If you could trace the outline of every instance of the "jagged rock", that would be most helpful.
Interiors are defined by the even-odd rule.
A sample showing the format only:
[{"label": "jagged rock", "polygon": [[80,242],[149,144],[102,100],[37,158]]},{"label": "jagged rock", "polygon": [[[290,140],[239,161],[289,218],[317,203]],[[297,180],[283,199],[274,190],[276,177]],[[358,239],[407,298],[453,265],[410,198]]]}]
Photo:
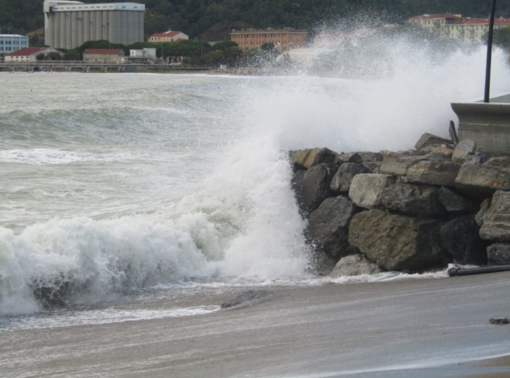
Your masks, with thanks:
[{"label": "jagged rock", "polygon": [[338,258],[353,252],[348,242],[348,227],[351,220],[356,211],[354,204],[348,198],[341,196],[329,198],[324,201],[317,210],[311,213],[309,218],[308,235],[312,242],[321,250],[334,257]]},{"label": "jagged rock", "polygon": [[467,192],[471,195],[479,197],[486,198],[497,190],[510,190],[510,163],[508,163],[509,158],[492,158],[483,164],[464,164],[462,165],[455,181],[456,187],[461,190]]},{"label": "jagged rock", "polygon": [[415,183],[432,185],[443,186],[454,186],[456,178],[460,168],[460,165],[448,162],[425,161],[421,161],[408,168],[407,177],[408,182]]},{"label": "jagged rock", "polygon": [[274,292],[267,290],[247,290],[236,297],[232,299],[224,301],[221,305],[221,309],[229,308],[249,303],[266,298],[273,296]]},{"label": "jagged rock", "polygon": [[415,145],[416,150],[422,150],[426,147],[431,146],[435,146],[444,144],[451,145],[453,141],[428,133],[424,133]]},{"label": "jagged rock", "polygon": [[450,220],[441,227],[441,237],[444,247],[459,264],[485,265],[487,262],[487,255],[486,250],[487,244],[478,236],[479,228],[475,221],[475,215],[471,214]]},{"label": "jagged rock", "polygon": [[344,153],[338,154],[336,158],[338,160],[334,161],[341,164],[346,163],[363,163],[363,159],[360,153],[356,152],[353,152],[349,153]]},{"label": "jagged rock", "polygon": [[299,205],[302,212],[307,216],[313,211],[317,209],[324,200],[329,197],[330,189],[329,190],[332,177],[332,170],[330,166],[326,164],[320,164],[312,167],[307,170],[303,170],[296,172],[292,180],[293,188]]},{"label": "jagged rock", "polygon": [[382,194],[387,186],[395,183],[395,178],[389,175],[381,174],[357,174],[352,180],[349,191],[349,198],[358,206],[367,209],[371,209],[380,208],[382,205]]},{"label": "jagged rock", "polygon": [[351,221],[349,229],[349,243],[358,248],[367,257],[378,265],[387,270],[412,271],[428,269],[444,263],[451,259],[441,245],[440,230],[443,222],[428,218],[415,218],[401,215],[389,214],[379,210],[370,210],[356,214]]},{"label": "jagged rock", "polygon": [[467,214],[475,212],[479,210],[479,206],[478,202],[466,197],[455,191],[442,186],[438,193],[438,198],[441,203],[448,212],[454,215],[458,215]]},{"label": "jagged rock", "polygon": [[439,200],[438,196],[439,188],[427,185],[419,185],[404,183],[397,183],[386,186],[383,192],[381,201],[384,208],[390,210],[400,213],[416,216],[440,216],[446,214],[446,210]]},{"label": "jagged rock", "polygon": [[510,242],[510,192],[500,191],[496,191],[492,198],[491,204],[484,217],[483,218],[483,223],[480,230],[481,239],[502,242]]},{"label": "jagged rock", "polygon": [[366,173],[373,173],[362,161],[361,163],[345,163],[341,165],[335,174],[332,180],[330,187],[331,191],[336,194],[341,193],[348,193],[352,180],[357,174]]},{"label": "jagged rock", "polygon": [[504,243],[497,243],[493,244],[487,248],[488,265],[510,265],[510,244]]},{"label": "jagged rock", "polygon": [[454,152],[454,149],[450,147],[446,146],[438,146],[434,148],[433,148],[430,154],[431,155],[439,157],[440,159],[447,160],[451,159],[452,156]]},{"label": "jagged rock", "polygon": [[344,257],[338,262],[333,270],[329,275],[333,278],[337,278],[343,276],[355,276],[365,274],[376,274],[382,272],[382,271],[376,264],[372,262],[364,256],[360,254],[355,254]]},{"label": "jagged rock", "polygon": [[333,151],[327,148],[316,148],[312,149],[308,149],[300,150],[296,151],[291,154],[291,163],[295,170],[304,169],[308,169],[314,166],[322,163],[331,164],[336,158],[337,154]]},{"label": "jagged rock", "polygon": [[480,209],[476,215],[475,218],[476,223],[481,227],[486,214],[490,206],[492,199],[493,198],[488,198],[483,201],[480,206]]},{"label": "jagged rock", "polygon": [[416,156],[411,156],[396,157],[388,156],[384,156],[380,169],[381,174],[389,174],[395,176],[402,176],[406,175],[409,168],[420,161],[423,160],[423,156]]},{"label": "jagged rock", "polygon": [[452,156],[452,162],[459,164],[463,164],[466,160],[470,156],[474,155],[476,150],[476,143],[469,139],[464,139],[459,142],[456,146]]},{"label": "jagged rock", "polygon": [[417,151],[396,151],[382,150],[378,153],[384,158],[401,158],[406,156],[415,155],[417,154],[413,153]]}]

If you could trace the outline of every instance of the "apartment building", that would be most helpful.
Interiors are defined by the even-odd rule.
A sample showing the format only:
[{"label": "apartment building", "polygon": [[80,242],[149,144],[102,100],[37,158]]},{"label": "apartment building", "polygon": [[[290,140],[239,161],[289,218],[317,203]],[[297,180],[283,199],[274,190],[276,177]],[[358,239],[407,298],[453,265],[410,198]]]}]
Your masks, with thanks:
[{"label": "apartment building", "polygon": [[15,34],[0,34],[0,54],[8,54],[16,51],[21,49],[29,47],[29,37]]},{"label": "apartment building", "polygon": [[258,49],[266,43],[273,43],[278,50],[283,51],[294,48],[301,47],[306,44],[307,31],[287,28],[283,29],[268,29],[258,30],[252,29],[237,31],[232,31],[230,35],[233,42],[237,43],[241,50]]}]

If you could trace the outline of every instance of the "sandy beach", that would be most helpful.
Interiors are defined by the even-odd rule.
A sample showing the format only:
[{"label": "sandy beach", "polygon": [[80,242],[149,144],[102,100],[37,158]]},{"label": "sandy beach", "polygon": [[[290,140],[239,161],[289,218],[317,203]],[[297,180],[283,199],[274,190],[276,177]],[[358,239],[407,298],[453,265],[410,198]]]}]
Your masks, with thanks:
[{"label": "sandy beach", "polygon": [[[510,353],[510,327],[489,324],[490,317],[504,317],[509,315],[508,281],[510,272],[475,276],[356,284],[328,284],[302,287],[263,287],[272,292],[271,296],[248,305],[215,311],[202,315],[98,324],[68,325],[27,329],[12,327],[2,331],[0,339],[0,370],[4,377],[62,376],[153,377],[447,377],[501,377],[510,374],[510,358],[501,356]],[[154,311],[195,306],[216,306],[242,292],[245,288],[211,289],[188,294],[175,293],[163,300],[160,293],[149,299],[128,301],[118,305],[118,310]]]}]

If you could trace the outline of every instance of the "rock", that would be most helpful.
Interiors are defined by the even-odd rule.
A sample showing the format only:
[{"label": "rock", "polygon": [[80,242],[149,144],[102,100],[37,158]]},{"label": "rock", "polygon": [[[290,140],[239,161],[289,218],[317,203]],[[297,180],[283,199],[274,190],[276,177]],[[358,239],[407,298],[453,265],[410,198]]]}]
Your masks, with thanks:
[{"label": "rock", "polygon": [[506,318],[490,318],[489,321],[491,324],[500,325],[505,325],[510,323],[510,321]]},{"label": "rock", "polygon": [[502,242],[510,242],[510,192],[500,191],[496,191],[492,198],[491,204],[484,217],[483,218],[483,223],[480,230],[481,239]]},{"label": "rock", "polygon": [[304,169],[308,169],[314,166],[322,163],[331,164],[336,158],[337,154],[333,151],[327,148],[315,148],[313,149],[307,149],[296,151],[291,154],[291,163],[295,170]]},{"label": "rock", "polygon": [[360,153],[356,152],[352,152],[350,153],[342,153],[337,155],[336,160],[337,158],[336,163],[341,163],[339,164],[348,163],[363,163],[363,159]]},{"label": "rock", "polygon": [[443,186],[439,189],[438,198],[441,203],[448,212],[454,215],[461,215],[466,214],[473,213],[479,210],[479,206],[478,202],[468,198],[457,192]]},{"label": "rock", "polygon": [[386,270],[411,271],[420,271],[446,263],[450,258],[442,247],[440,236],[440,229],[443,223],[440,221],[428,218],[415,218],[407,216],[389,214],[379,210],[370,210],[356,214],[351,221],[349,229],[349,241],[351,245],[355,246],[368,258]]},{"label": "rock", "polygon": [[455,185],[458,189],[477,197],[486,198],[497,190],[510,190],[510,166],[504,164],[506,159],[498,159],[493,158],[483,164],[464,164],[462,165],[455,181]]},{"label": "rock", "polygon": [[403,183],[397,183],[386,186],[382,194],[381,203],[384,208],[390,210],[400,213],[417,216],[440,216],[446,214],[446,210],[439,200],[438,196],[439,188],[434,186]]},{"label": "rock", "polygon": [[381,174],[389,174],[395,176],[402,176],[406,175],[409,168],[420,161],[424,159],[422,156],[415,156],[391,157],[384,156],[380,169]]},{"label": "rock", "polygon": [[377,274],[383,271],[374,263],[369,260],[364,256],[360,254],[355,254],[344,257],[338,262],[333,270],[329,275],[333,278],[337,278],[343,276],[355,276],[365,274]]},{"label": "rock", "polygon": [[492,266],[497,265],[510,265],[510,244],[504,243],[497,243],[493,244],[487,248],[488,265]]},{"label": "rock", "polygon": [[349,198],[358,206],[367,209],[371,209],[380,208],[382,205],[382,194],[387,186],[395,183],[395,178],[389,175],[381,174],[357,174],[352,180],[349,191]]},{"label": "rock", "polygon": [[221,309],[229,308],[249,303],[265,298],[267,298],[274,295],[274,292],[267,290],[247,290],[236,297],[232,299],[225,301],[221,304]]},{"label": "rock", "polygon": [[332,177],[332,170],[330,166],[326,164],[320,164],[309,168],[311,169],[296,172],[292,180],[293,188],[299,205],[301,210],[306,217],[313,211],[316,210],[325,199],[328,198],[330,191],[330,185]]},{"label": "rock", "polygon": [[441,145],[443,146],[438,146],[432,149],[431,154],[430,152],[431,155],[439,157],[441,159],[447,160],[451,159],[452,156],[454,152],[454,149],[450,147]]},{"label": "rock", "polygon": [[457,133],[454,122],[452,121],[450,121],[449,128],[449,134],[454,146],[457,146],[459,142],[458,136]]},{"label": "rock", "polygon": [[487,255],[486,250],[487,244],[478,236],[479,228],[475,221],[475,215],[471,214],[450,220],[441,227],[441,237],[444,248],[449,252],[457,263],[464,265],[468,264],[479,265],[486,265],[487,261]]},{"label": "rock", "polygon": [[443,186],[454,186],[456,178],[460,168],[460,165],[448,162],[420,161],[409,168],[407,172],[407,178],[408,182],[415,183],[432,185]]},{"label": "rock", "polygon": [[413,155],[415,154],[410,151],[396,151],[398,152],[386,150],[383,150],[378,153],[384,158],[400,158],[411,155]]},{"label": "rock", "polygon": [[330,188],[332,192],[337,194],[342,193],[348,193],[352,179],[358,174],[363,173],[373,173],[363,162],[361,163],[345,163],[341,165],[336,173],[333,178],[331,183]]},{"label": "rock", "polygon": [[429,133],[424,133],[415,145],[416,150],[423,150],[425,147],[445,144],[450,145],[452,144],[452,141]]},{"label": "rock", "polygon": [[353,252],[348,242],[348,227],[351,220],[356,212],[356,208],[352,202],[348,198],[341,196],[329,198],[324,201],[317,210],[311,213],[309,218],[308,235],[312,243],[316,245],[320,250],[334,257],[339,258]]},{"label": "rock", "polygon": [[489,199],[485,199],[480,206],[480,209],[476,215],[475,218],[476,223],[481,227],[486,214],[490,206],[492,198],[487,198]]},{"label": "rock", "polygon": [[452,162],[459,164],[463,164],[469,156],[474,155],[476,150],[476,143],[469,139],[464,139],[457,144],[453,153],[452,158]]}]

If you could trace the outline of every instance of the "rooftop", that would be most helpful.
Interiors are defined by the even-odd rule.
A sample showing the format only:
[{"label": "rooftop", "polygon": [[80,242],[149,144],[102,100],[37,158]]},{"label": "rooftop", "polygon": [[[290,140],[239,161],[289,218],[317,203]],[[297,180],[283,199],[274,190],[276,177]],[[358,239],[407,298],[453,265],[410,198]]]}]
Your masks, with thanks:
[{"label": "rooftop", "polygon": [[8,56],[29,56],[43,51],[49,49],[49,47],[30,47],[26,48],[23,48],[11,53],[5,55]]},{"label": "rooftop", "polygon": [[88,49],[84,51],[83,54],[102,54],[106,55],[111,54],[117,54],[115,55],[125,52],[121,49]]}]

